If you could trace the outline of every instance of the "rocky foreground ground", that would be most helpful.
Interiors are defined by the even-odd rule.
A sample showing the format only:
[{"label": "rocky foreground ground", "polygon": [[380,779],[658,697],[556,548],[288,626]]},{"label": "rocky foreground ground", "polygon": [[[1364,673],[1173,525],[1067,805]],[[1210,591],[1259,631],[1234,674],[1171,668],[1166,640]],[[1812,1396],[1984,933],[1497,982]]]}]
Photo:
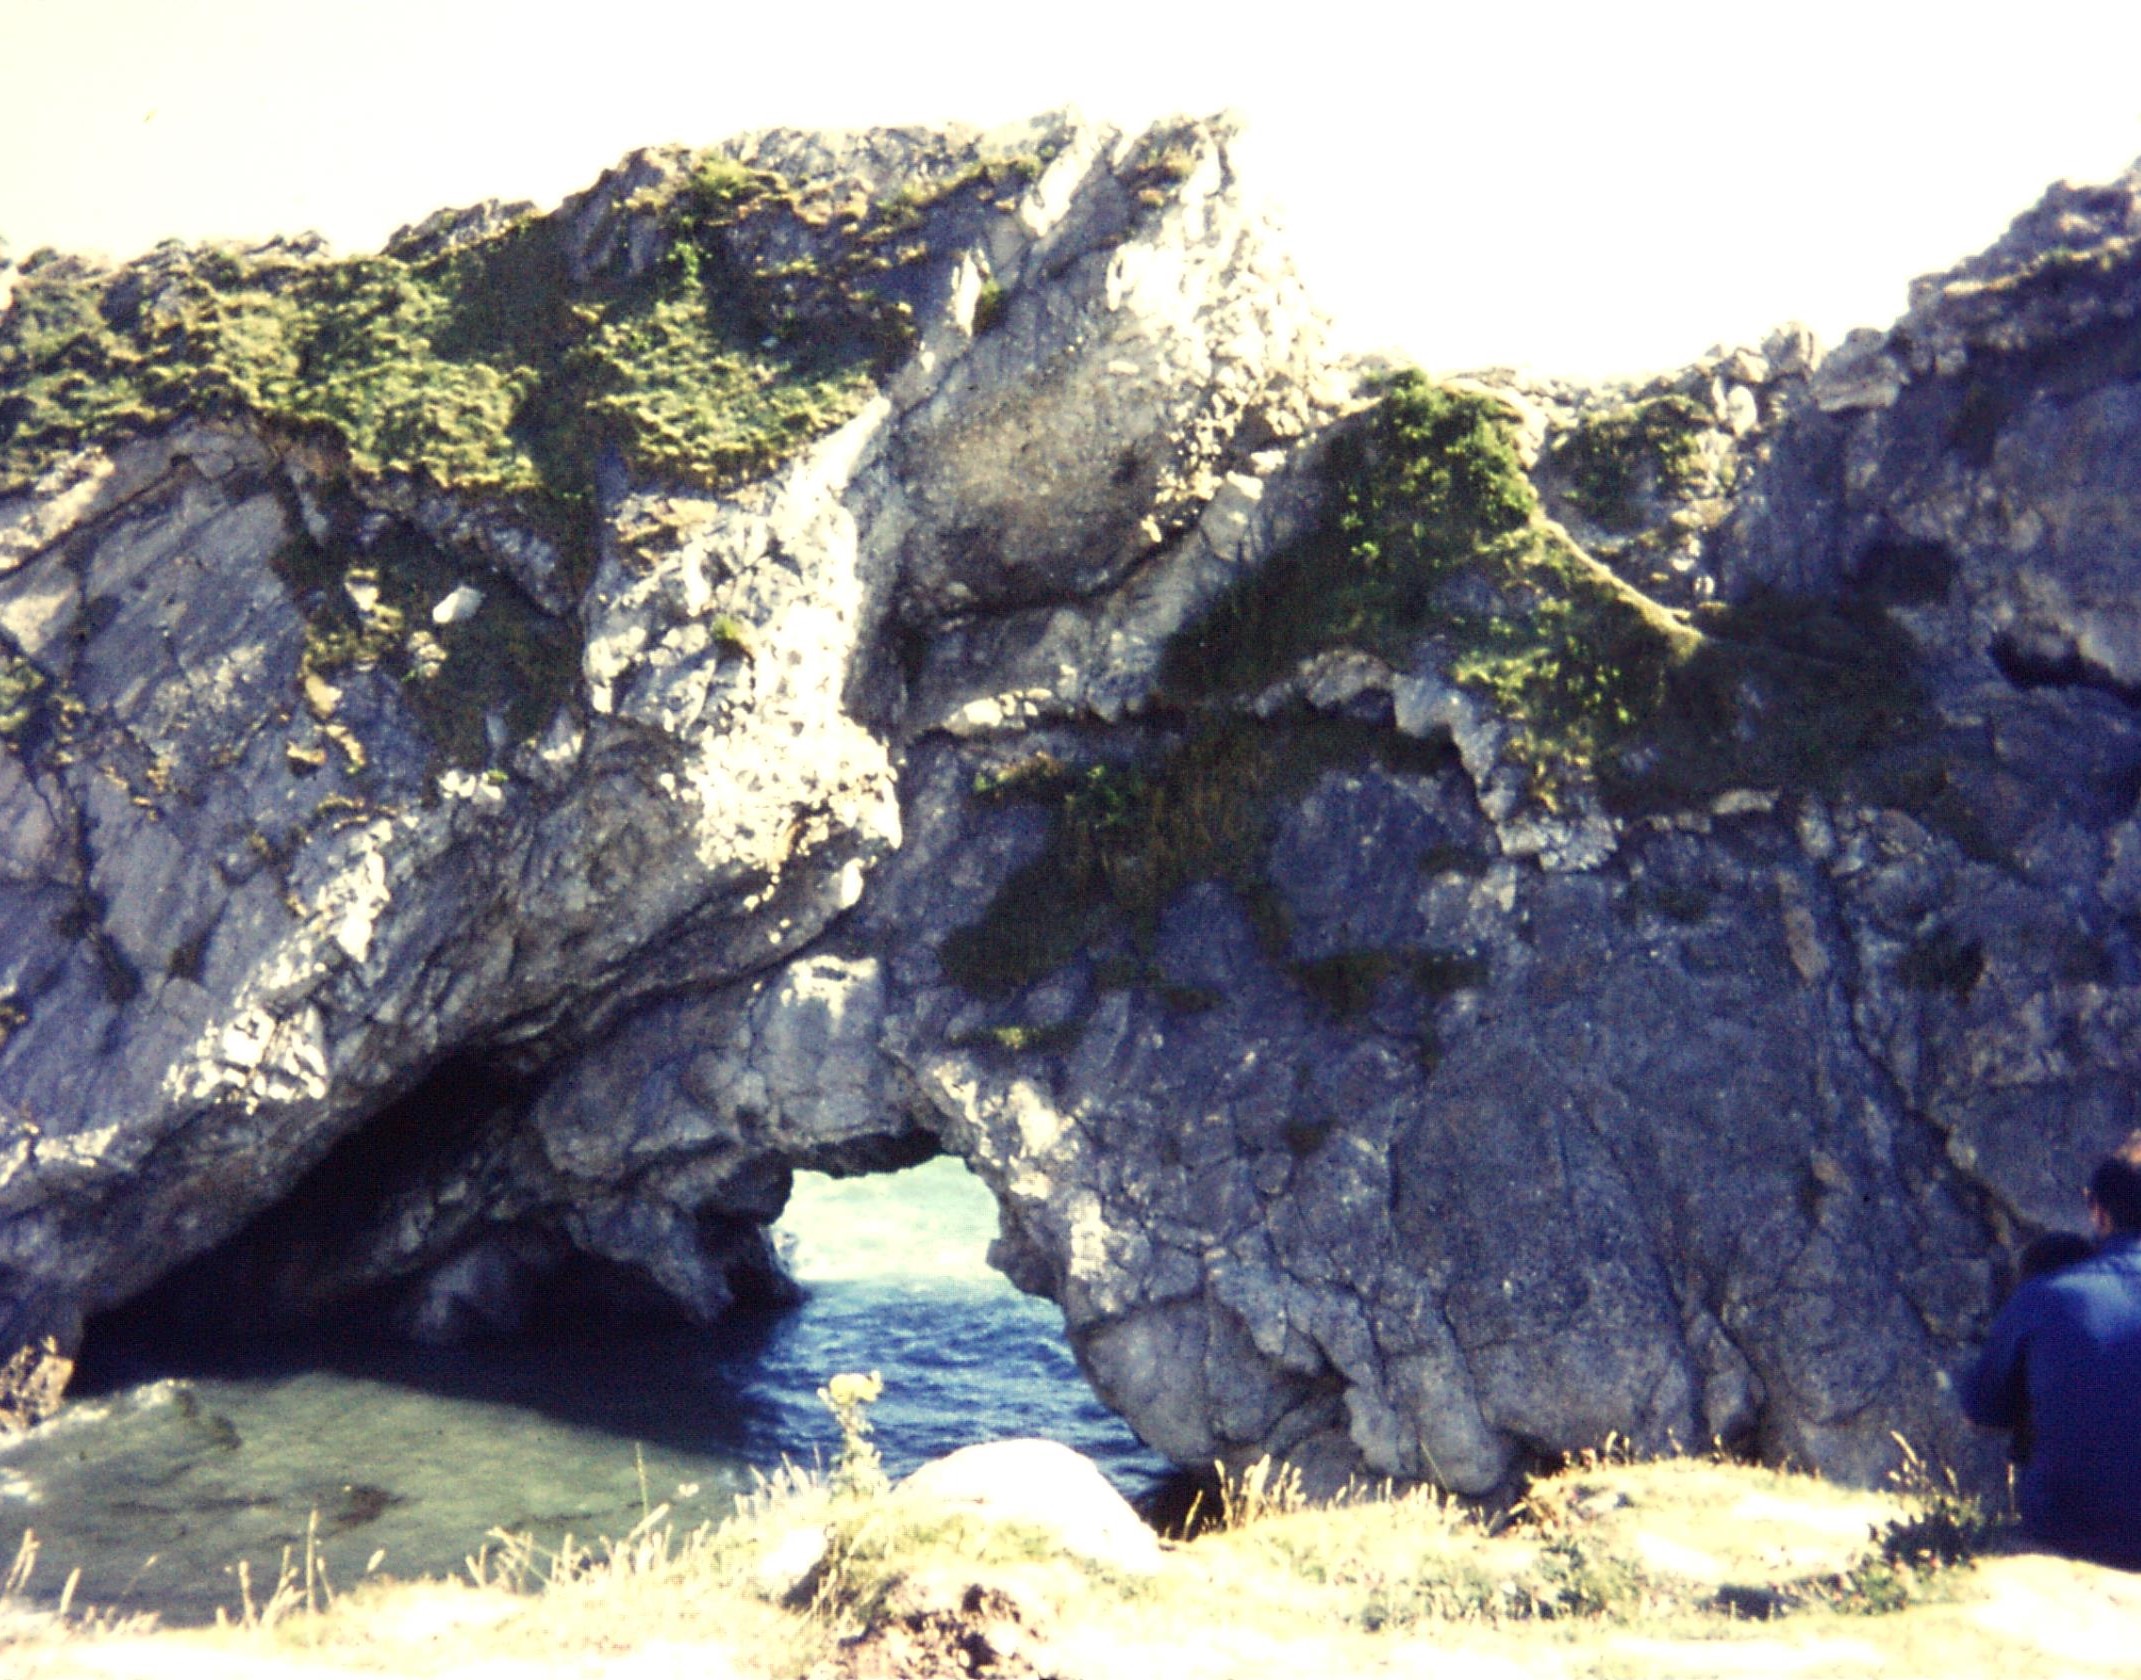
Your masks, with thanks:
[{"label": "rocky foreground ground", "polygon": [[1967,1676],[2077,1680],[2141,1674],[2141,1577],[2018,1550],[2000,1529],[1972,1530],[1970,1505],[1926,1489],[1869,1494],[1798,1475],[1708,1460],[1584,1464],[1539,1483],[1514,1513],[1489,1521],[1425,1494],[1316,1507],[1282,1479],[1238,1485],[1215,1524],[1193,1540],[1157,1546],[1087,1467],[1044,1445],[1001,1444],[983,1452],[1040,1452],[1037,1468],[982,1467],[987,1495],[959,1476],[892,1492],[784,1482],[719,1529],[672,1533],[658,1509],[637,1533],[562,1562],[499,1538],[460,1582],[370,1582],[341,1596],[295,1572],[217,1630],[165,1631],[20,1608],[0,1629],[0,1667],[24,1680],[242,1680],[382,1673],[517,1680],[564,1676],[809,1676],[813,1680],[969,1675],[1079,1679],[1261,1680],[1300,1675],[1434,1675],[1439,1680],[1574,1680],[1578,1677]]}]

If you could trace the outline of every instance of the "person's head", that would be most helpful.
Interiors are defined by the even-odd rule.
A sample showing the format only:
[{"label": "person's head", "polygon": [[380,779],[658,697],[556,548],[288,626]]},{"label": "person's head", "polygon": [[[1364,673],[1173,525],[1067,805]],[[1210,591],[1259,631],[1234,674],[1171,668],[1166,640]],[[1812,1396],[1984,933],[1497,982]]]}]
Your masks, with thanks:
[{"label": "person's head", "polygon": [[2098,1235],[2141,1233],[2141,1130],[2131,1134],[2120,1147],[2100,1161],[2092,1173],[2085,1195]]},{"label": "person's head", "polygon": [[2088,1238],[2074,1232],[2056,1231],[2041,1235],[2027,1244],[2017,1259],[2018,1280],[2024,1281],[2043,1276],[2092,1257],[2096,1251],[2095,1246]]}]

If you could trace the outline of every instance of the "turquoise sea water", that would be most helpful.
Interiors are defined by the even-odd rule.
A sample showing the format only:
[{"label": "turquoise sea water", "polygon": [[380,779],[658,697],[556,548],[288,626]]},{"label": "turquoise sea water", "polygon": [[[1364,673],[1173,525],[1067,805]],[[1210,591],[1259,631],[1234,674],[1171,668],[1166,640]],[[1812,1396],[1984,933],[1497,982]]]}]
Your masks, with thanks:
[{"label": "turquoise sea water", "polygon": [[988,1192],[948,1158],[896,1175],[841,1181],[803,1174],[777,1236],[811,1298],[800,1308],[745,1323],[600,1340],[440,1349],[317,1342],[223,1354],[168,1371],[139,1370],[70,1404],[53,1423],[0,1451],[0,1570],[32,1530],[39,1550],[31,1587],[49,1599],[78,1567],[77,1600],[197,1623],[239,1605],[238,1560],[247,1560],[257,1597],[273,1585],[285,1547],[300,1558],[313,1522],[330,1583],[346,1587],[372,1565],[400,1577],[456,1572],[495,1526],[544,1540],[622,1534],[649,1504],[669,1503],[684,1526],[725,1516],[756,1470],[830,1460],[838,1436],[814,1392],[835,1371],[880,1370],[886,1393],[874,1412],[877,1441],[893,1475],[965,1443],[1011,1435],[1048,1435],[1090,1454],[1132,1496],[1148,1490],[1167,1469],[1093,1398],[1073,1364],[1055,1306],[1019,1295],[982,1258],[996,1218]]}]

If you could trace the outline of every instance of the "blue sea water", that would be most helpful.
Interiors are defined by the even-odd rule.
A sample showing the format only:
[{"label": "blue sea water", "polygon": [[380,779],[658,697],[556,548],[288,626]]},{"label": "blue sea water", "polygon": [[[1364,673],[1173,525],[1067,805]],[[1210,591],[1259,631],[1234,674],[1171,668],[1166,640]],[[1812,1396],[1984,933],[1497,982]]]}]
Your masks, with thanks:
[{"label": "blue sea water", "polygon": [[274,1583],[285,1549],[301,1558],[311,1528],[331,1584],[345,1588],[372,1566],[401,1577],[455,1573],[495,1527],[545,1542],[623,1534],[649,1506],[667,1502],[682,1525],[724,1517],[760,1471],[830,1461],[839,1438],[815,1391],[840,1370],[882,1373],[874,1436],[894,1476],[959,1445],[1011,1435],[1047,1435],[1093,1456],[1127,1494],[1147,1492],[1167,1470],[1092,1395],[1074,1366],[1055,1306],[1017,1294],[983,1259],[996,1216],[988,1192],[956,1161],[943,1158],[901,1174],[837,1181],[803,1174],[777,1237],[810,1298],[795,1310],[704,1331],[665,1331],[598,1340],[435,1349],[317,1342],[225,1353],[167,1373],[147,1372],[70,1404],[51,1424],[0,1450],[0,1571],[31,1531],[38,1549],[31,1589],[49,1599],[78,1568],[77,1601],[189,1623],[239,1608],[238,1560],[247,1561],[257,1598]]}]

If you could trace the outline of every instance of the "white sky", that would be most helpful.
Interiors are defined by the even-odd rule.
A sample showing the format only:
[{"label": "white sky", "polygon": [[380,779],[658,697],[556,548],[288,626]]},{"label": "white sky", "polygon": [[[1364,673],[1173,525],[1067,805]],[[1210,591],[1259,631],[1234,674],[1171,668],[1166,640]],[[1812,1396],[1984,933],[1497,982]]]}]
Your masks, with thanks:
[{"label": "white sky", "polygon": [[831,0],[819,5],[522,0],[0,0],[0,232],[18,257],[43,244],[129,255],[168,235],[254,237],[312,227],[357,250],[437,207],[493,196],[555,202],[636,144],[711,141],[742,128],[962,120],[986,126],[1068,103],[1119,121],[1233,106],[1251,120],[1251,174],[1280,206],[1301,267],[1349,341],[1405,351],[1438,371],[1501,361],[1574,376],[1662,369],[1797,316],[1832,342],[1853,324],[1886,324],[1901,309],[1906,281],[1984,246],[2054,178],[2108,179],[2141,152],[2141,4],[2043,0],[2001,5],[1745,0],[1424,4],[1152,0]]}]

